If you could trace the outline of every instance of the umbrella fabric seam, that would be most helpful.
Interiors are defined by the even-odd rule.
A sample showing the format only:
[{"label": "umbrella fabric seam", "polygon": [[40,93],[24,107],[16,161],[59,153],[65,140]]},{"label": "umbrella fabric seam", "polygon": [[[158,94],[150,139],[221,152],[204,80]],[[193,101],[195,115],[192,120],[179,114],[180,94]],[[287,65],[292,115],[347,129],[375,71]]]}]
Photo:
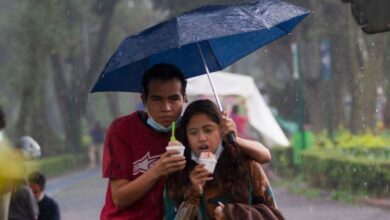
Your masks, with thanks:
[{"label": "umbrella fabric seam", "polygon": [[[252,17],[252,18],[256,18],[253,20],[257,21],[257,17],[250,13],[250,11],[249,13],[247,9],[241,6],[239,6],[240,9],[248,15]],[[271,29],[266,25],[265,25],[267,29]],[[265,23],[266,23],[264,20],[262,21]]]},{"label": "umbrella fabric seam", "polygon": [[210,50],[213,55],[214,58],[215,56],[215,60],[220,70],[222,70],[223,69],[218,60],[216,55],[212,49],[212,47],[208,39],[207,42],[206,40],[208,47],[209,45]]},{"label": "umbrella fabric seam", "polygon": [[176,26],[176,32],[177,46],[179,49],[182,45],[183,46],[181,41],[180,30],[181,28],[179,24],[180,22],[180,17],[176,17],[178,18],[175,18]]}]

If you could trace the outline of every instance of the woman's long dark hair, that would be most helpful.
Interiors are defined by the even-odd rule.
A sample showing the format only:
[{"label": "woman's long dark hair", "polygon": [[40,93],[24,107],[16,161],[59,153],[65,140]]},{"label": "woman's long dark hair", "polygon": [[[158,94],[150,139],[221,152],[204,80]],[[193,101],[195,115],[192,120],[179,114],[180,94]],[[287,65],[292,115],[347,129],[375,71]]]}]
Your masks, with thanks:
[{"label": "woman's long dark hair", "polygon": [[[249,174],[247,173],[248,167],[242,159],[241,153],[238,147],[234,145],[230,145],[224,142],[222,143],[224,149],[218,161],[214,175],[214,179],[206,184],[217,184],[223,189],[223,193],[235,202],[247,203],[249,195],[248,188]],[[183,171],[174,173],[168,177],[167,184],[168,192],[177,205],[184,199],[183,193],[186,187],[191,184],[189,177],[190,171],[196,166],[195,162],[191,160],[191,149],[187,137],[186,132],[189,122],[194,115],[203,114],[207,115],[211,120],[219,125],[221,120],[219,110],[213,102],[209,100],[198,100],[191,103],[186,109],[182,118],[180,126],[180,140],[186,148],[184,154],[187,161],[186,166]]]}]

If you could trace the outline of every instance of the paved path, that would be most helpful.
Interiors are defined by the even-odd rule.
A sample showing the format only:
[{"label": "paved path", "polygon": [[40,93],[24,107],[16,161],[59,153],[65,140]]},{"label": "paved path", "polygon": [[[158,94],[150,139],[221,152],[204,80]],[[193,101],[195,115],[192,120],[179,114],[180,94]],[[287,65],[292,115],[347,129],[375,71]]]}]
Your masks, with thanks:
[{"label": "paved path", "polygon": [[352,205],[346,204],[332,200],[319,198],[309,198],[292,194],[283,189],[275,189],[275,196],[277,200],[279,208],[281,209],[288,220],[300,220],[304,219],[311,220],[378,220],[390,220],[390,210],[386,210],[382,208],[373,207],[365,205],[358,205],[360,204]]},{"label": "paved path", "polygon": [[48,183],[47,190],[48,194],[52,195],[59,204],[61,213],[61,220],[94,220],[99,219],[101,209],[104,203],[106,186],[106,181],[102,180],[100,170],[94,169],[96,170],[84,170],[73,173],[67,174],[58,178],[50,180]]},{"label": "paved path", "polygon": [[[48,184],[47,189],[48,193],[52,195],[59,203],[63,220],[90,220],[99,219],[99,215],[104,201],[106,186],[106,181],[100,178],[100,170],[84,170],[70,173],[55,179],[51,179]],[[375,207],[359,205],[349,205],[326,199],[317,198],[313,199],[291,194],[282,189],[274,189],[278,204],[281,209],[288,220],[369,220],[373,219],[378,220],[390,220],[390,210]]]}]

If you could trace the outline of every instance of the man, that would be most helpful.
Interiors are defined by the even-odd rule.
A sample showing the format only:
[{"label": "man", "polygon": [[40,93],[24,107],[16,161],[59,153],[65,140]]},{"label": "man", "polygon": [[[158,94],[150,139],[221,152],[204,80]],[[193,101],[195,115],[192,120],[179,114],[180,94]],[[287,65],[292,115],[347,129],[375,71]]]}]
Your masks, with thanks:
[{"label": "man", "polygon": [[170,136],[169,129],[172,122],[177,120],[180,116],[185,98],[186,81],[178,68],[167,64],[160,64],[153,67],[145,73],[143,80],[143,91],[141,98],[149,114],[140,111],[114,120],[107,132],[104,149],[103,162],[103,177],[109,178],[105,203],[101,215],[101,219],[163,219],[163,195],[164,177],[173,172],[183,169],[185,164],[185,158],[181,156],[170,157],[177,152],[173,151],[164,152]]},{"label": "man", "polygon": [[30,188],[31,188],[34,195],[38,202],[39,210],[38,220],[59,220],[60,218],[60,212],[59,207],[55,200],[54,200],[47,195],[46,195],[44,191],[46,182],[46,178],[45,177],[42,173],[38,172],[34,172],[29,175],[28,180]]},{"label": "man", "polygon": [[[130,219],[163,219],[163,189],[165,177],[174,172],[181,170],[185,167],[185,156],[170,157],[177,151],[164,151],[170,137],[171,124],[174,120],[178,124],[186,97],[186,81],[181,71],[175,66],[168,64],[157,64],[144,73],[142,84],[143,89],[141,98],[147,112],[139,111],[117,119],[113,121],[106,134],[103,158],[103,177],[109,179],[104,206],[101,213],[101,220]],[[246,154],[251,155],[256,160],[262,163],[270,161],[270,155],[268,150],[257,147],[253,149],[242,149]]]},{"label": "man", "polygon": [[90,133],[91,140],[92,142],[90,146],[89,147],[88,153],[89,161],[89,168],[95,168],[97,165],[102,163],[103,147],[104,137],[105,131],[102,127],[99,122],[95,122],[95,124],[91,130]]}]

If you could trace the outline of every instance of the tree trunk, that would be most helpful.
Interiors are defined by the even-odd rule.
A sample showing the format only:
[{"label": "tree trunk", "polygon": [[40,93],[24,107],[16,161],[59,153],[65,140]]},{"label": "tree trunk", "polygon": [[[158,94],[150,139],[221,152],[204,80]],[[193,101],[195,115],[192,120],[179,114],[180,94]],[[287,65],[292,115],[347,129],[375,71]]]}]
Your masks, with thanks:
[{"label": "tree trunk", "polygon": [[25,74],[22,82],[21,97],[21,106],[16,127],[17,138],[23,135],[31,135],[41,145],[43,153],[49,152],[54,140],[56,139],[54,134],[50,128],[49,121],[47,117],[46,95],[44,91],[47,75],[45,68],[47,55],[45,49],[38,46],[43,44],[44,40],[39,30],[39,21],[33,20],[34,13],[41,9],[42,5],[37,5],[37,2],[29,2],[22,18],[22,24],[27,26],[23,30],[22,34],[28,35],[28,41],[21,41],[21,45],[25,45],[25,53],[21,55],[23,60],[25,60],[26,70],[29,72]]},{"label": "tree trunk", "polygon": [[[84,83],[77,88],[77,96],[80,100],[80,105],[83,106],[82,110],[85,115],[85,109],[88,98],[88,95],[91,88],[99,73],[105,57],[104,49],[105,49],[108,37],[111,27],[111,23],[114,12],[115,7],[120,0],[113,0],[106,4],[105,3],[104,11],[100,12],[103,16],[101,29],[97,35],[97,38],[92,51],[92,55],[90,65],[87,72],[85,74],[81,74],[80,81]],[[118,106],[114,108],[119,108]]]},{"label": "tree trunk", "polygon": [[362,110],[361,93],[362,89],[360,83],[360,78],[361,74],[360,67],[358,60],[360,57],[360,52],[357,43],[357,31],[361,31],[356,28],[352,17],[348,14],[348,30],[347,28],[349,43],[348,65],[350,69],[348,76],[349,76],[349,87],[351,96],[350,113],[350,129],[352,133],[356,134],[362,132],[363,117]]},{"label": "tree trunk", "polygon": [[108,103],[109,107],[108,105],[111,115],[112,118],[116,118],[120,115],[119,102],[118,94],[116,93],[107,93],[106,95]]},{"label": "tree trunk", "polygon": [[65,134],[65,140],[67,148],[72,152],[76,152],[79,150],[74,147],[78,146],[77,139],[74,135],[74,128],[78,126],[73,123],[80,120],[74,119],[74,110],[70,89],[67,84],[65,76],[65,69],[64,58],[59,53],[55,52],[51,54],[52,71],[54,76],[54,80],[53,80],[56,97],[58,101],[62,124],[64,128]]}]

